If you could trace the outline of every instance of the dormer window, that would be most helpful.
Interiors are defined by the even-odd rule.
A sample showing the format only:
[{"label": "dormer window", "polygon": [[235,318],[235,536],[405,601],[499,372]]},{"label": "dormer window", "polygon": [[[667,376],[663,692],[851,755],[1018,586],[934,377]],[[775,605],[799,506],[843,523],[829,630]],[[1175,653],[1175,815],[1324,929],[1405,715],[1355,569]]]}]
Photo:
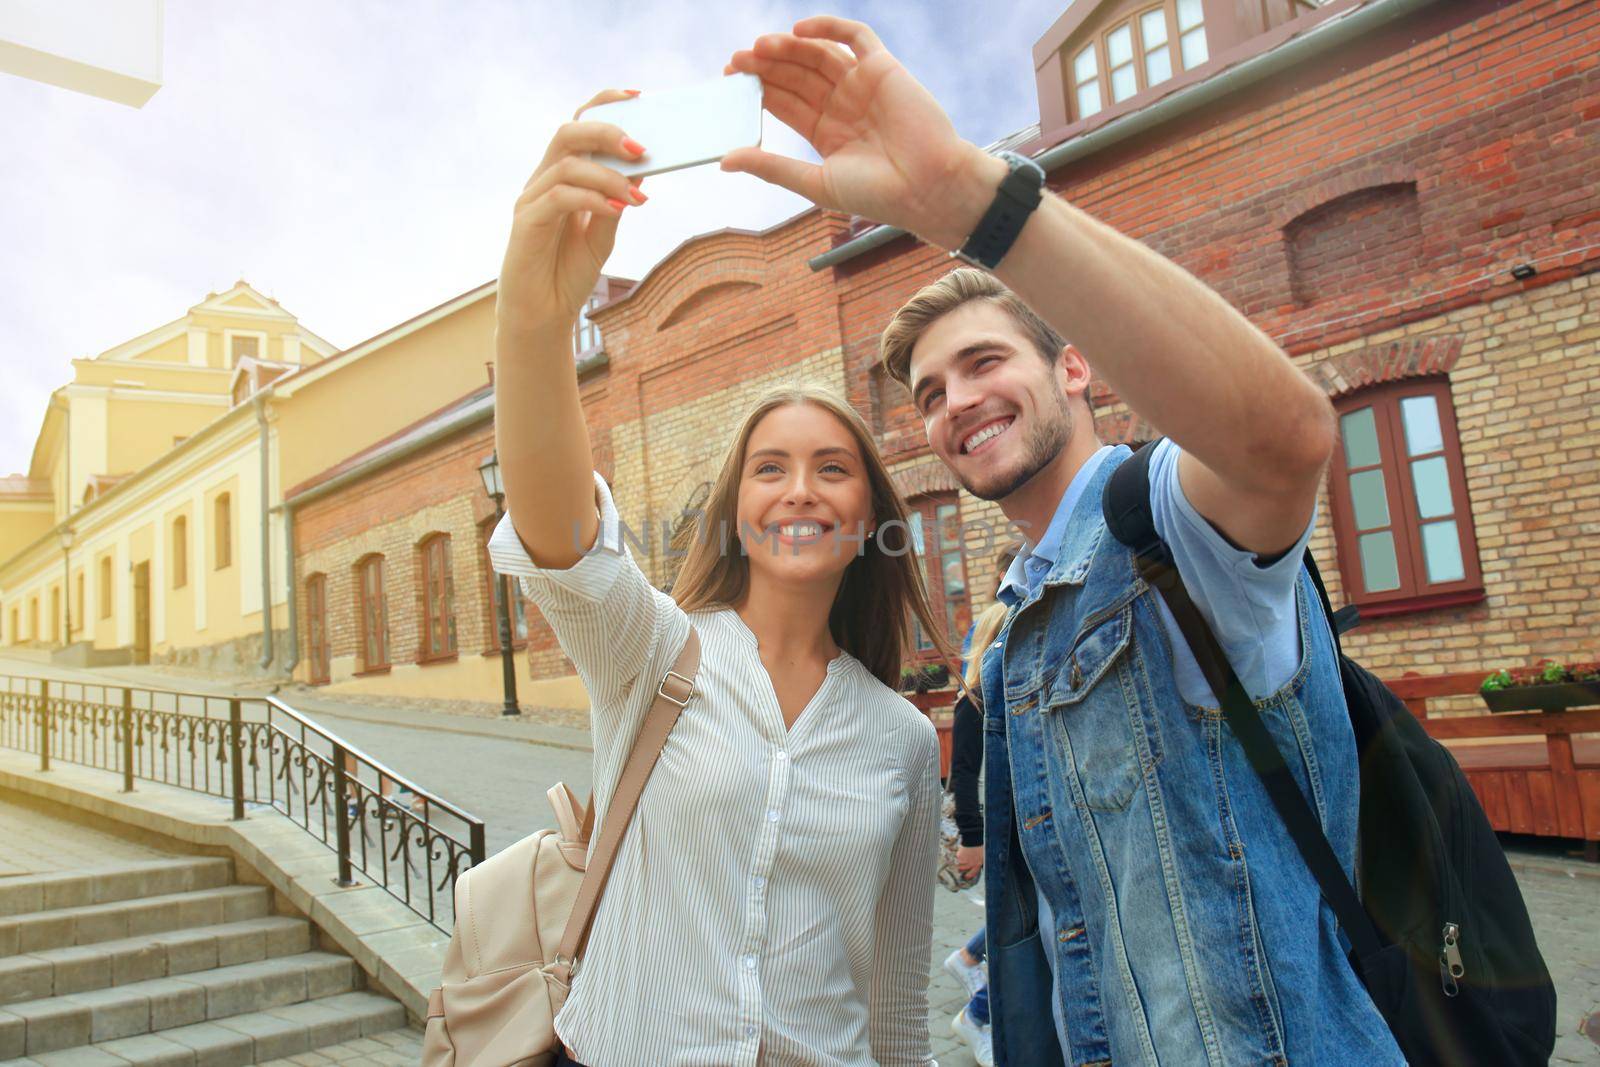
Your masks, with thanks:
[{"label": "dormer window", "polygon": [[1143,61],[1146,84],[1154,86],[1172,77],[1172,66],[1167,34],[1166,14],[1163,9],[1158,8],[1143,13],[1138,20],[1143,47]]},{"label": "dormer window", "polygon": [[1078,54],[1074,61],[1074,78],[1076,99],[1080,118],[1087,118],[1102,109],[1095,44],[1091,43]]},{"label": "dormer window", "polygon": [[1176,0],[1176,17],[1184,68],[1189,69],[1204,63],[1209,57],[1205,32],[1202,0]]},{"label": "dormer window", "polygon": [[1101,111],[1105,106],[1118,104],[1145,90],[1171,80],[1180,69],[1189,70],[1207,61],[1209,53],[1202,0],[1170,0],[1138,11],[1072,53],[1070,93],[1076,119],[1085,119]]},{"label": "dormer window", "polygon": [[1115,103],[1126,99],[1139,90],[1134,67],[1133,32],[1131,21],[1111,31],[1106,37],[1106,48],[1110,71],[1111,100]]}]

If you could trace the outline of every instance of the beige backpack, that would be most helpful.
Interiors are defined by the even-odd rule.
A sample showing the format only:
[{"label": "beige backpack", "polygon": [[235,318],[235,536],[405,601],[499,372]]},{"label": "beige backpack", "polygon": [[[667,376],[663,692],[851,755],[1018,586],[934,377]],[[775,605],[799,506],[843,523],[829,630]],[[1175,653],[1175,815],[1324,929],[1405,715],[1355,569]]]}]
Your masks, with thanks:
[{"label": "beige backpack", "polygon": [[690,696],[699,661],[699,640],[691,625],[687,641],[672,668],[664,675],[623,769],[607,817],[586,868],[586,856],[593,823],[593,805],[584,808],[566,785],[559,783],[547,792],[558,821],[558,830],[541,830],[461,874],[455,886],[455,928],[443,962],[441,985],[429,998],[421,1067],[545,1067],[555,1061],[558,1044],[553,1023],[566,998],[618,846],[669,733]]}]

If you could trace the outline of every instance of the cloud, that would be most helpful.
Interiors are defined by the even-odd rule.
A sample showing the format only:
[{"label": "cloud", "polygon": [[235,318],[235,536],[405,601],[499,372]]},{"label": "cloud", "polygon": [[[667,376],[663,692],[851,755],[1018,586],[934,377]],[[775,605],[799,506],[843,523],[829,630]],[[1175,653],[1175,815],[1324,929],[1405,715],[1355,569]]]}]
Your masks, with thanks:
[{"label": "cloud", "polygon": [[[0,472],[26,469],[49,391],[70,379],[69,359],[97,353],[180,316],[207,294],[243,276],[336,345],[347,346],[496,275],[511,206],[557,125],[601,86],[664,88],[716,77],[730,52],[815,10],[786,0],[675,5],[635,2],[318,3],[302,0],[252,6],[166,0],[164,87],[139,111],[17,78],[0,75],[0,134],[15,150],[0,168],[0,415]],[[847,4],[839,13],[866,20],[947,108],[960,133],[980,144],[1037,120],[1029,49],[1065,5]],[[762,229],[804,208],[801,199],[751,178],[705,167],[650,179],[651,202],[625,219],[609,271],[637,278],[685,238],[726,226]],[[765,143],[770,150],[808,156],[804,142],[768,115]]]}]

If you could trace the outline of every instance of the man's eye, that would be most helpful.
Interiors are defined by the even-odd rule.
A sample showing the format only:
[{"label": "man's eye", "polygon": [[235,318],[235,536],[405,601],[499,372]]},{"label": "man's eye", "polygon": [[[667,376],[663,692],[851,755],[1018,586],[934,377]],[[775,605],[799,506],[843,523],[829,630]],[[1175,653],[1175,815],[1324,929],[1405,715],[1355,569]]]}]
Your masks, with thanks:
[{"label": "man's eye", "polygon": [[926,394],[924,405],[924,413],[930,413],[935,403],[942,395],[942,390],[933,390]]}]

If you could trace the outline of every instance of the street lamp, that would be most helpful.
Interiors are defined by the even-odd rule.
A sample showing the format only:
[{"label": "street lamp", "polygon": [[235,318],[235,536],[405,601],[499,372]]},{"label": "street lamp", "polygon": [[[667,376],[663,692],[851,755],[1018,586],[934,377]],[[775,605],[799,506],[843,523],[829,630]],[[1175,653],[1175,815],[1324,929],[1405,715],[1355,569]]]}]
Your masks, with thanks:
[{"label": "street lamp", "polygon": [[63,647],[71,645],[71,631],[70,558],[70,550],[75,538],[75,531],[69,524],[59,529],[58,538],[64,554],[64,573],[62,593],[64,628]]},{"label": "street lamp", "polygon": [[[494,574],[493,581],[500,594],[499,628],[501,649],[504,697],[503,715],[516,716],[521,713],[517,703],[515,675],[515,657],[512,647],[511,597],[514,593],[510,577]],[[495,503],[497,525],[504,514],[503,505],[504,495],[496,452],[492,453],[479,464],[478,469],[487,494]]]}]

